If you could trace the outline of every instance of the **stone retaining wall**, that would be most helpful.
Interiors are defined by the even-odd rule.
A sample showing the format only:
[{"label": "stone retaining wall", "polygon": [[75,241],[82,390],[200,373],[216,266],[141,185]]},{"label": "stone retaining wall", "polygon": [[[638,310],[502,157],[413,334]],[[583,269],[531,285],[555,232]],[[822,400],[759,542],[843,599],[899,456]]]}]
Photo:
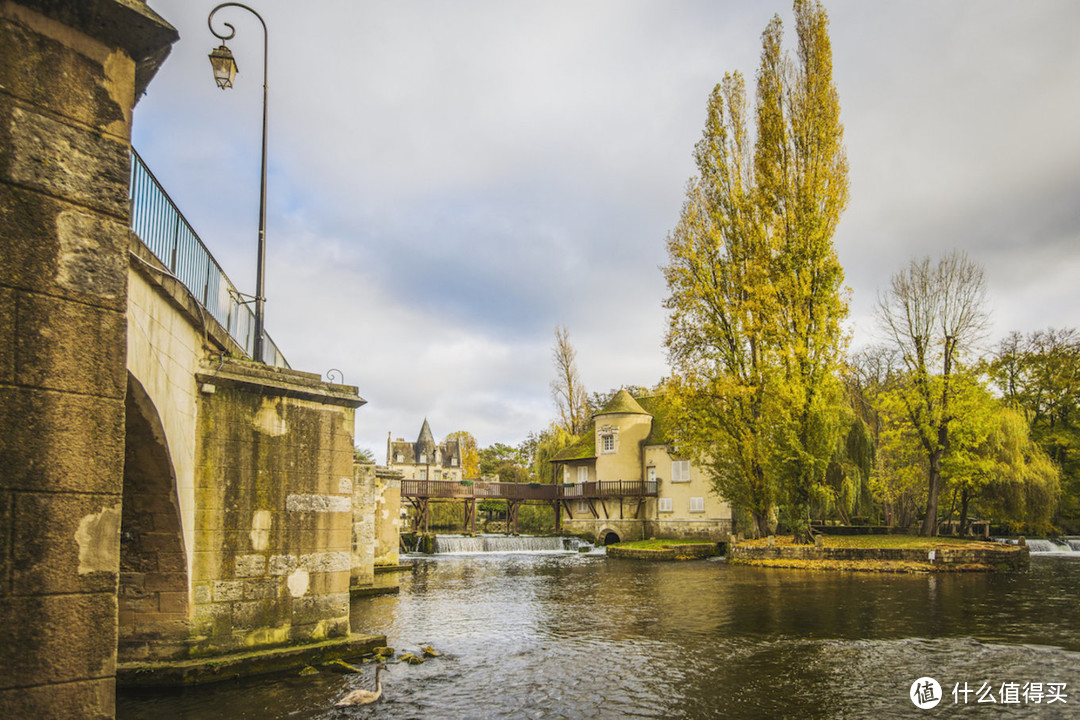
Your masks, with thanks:
[{"label": "stone retaining wall", "polygon": [[697,543],[693,544],[676,544],[666,545],[659,549],[648,549],[610,546],[607,550],[608,556],[618,558],[673,561],[678,560],[699,559],[720,555],[719,550],[716,544],[708,544]]},{"label": "stone retaining wall", "polygon": [[903,548],[845,548],[806,546],[756,546],[736,545],[729,548],[727,556],[729,562],[746,564],[761,560],[838,561],[845,562],[870,561],[919,563],[949,569],[972,565],[982,565],[1013,570],[1027,567],[1029,563],[1029,554],[1027,546],[977,547],[938,548],[934,550]]}]

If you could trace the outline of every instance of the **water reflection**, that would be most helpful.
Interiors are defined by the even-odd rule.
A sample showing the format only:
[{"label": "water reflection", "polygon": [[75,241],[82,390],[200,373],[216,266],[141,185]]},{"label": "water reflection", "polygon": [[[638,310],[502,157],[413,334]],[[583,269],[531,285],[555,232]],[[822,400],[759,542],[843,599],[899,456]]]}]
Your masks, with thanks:
[{"label": "water reflection", "polygon": [[416,651],[421,644],[432,644],[444,654],[418,666],[395,664],[384,678],[384,700],[368,708],[333,710],[330,705],[353,687],[370,687],[374,671],[367,667],[363,677],[330,675],[257,680],[167,695],[121,696],[117,709],[120,718],[518,718],[909,717],[918,710],[906,699],[911,681],[926,674],[939,679],[946,696],[934,715],[977,714],[985,708],[953,705],[953,683],[1000,685],[1007,682],[1062,682],[1078,693],[1067,705],[1008,706],[1006,717],[1076,717],[1080,698],[1080,606],[1074,598],[1080,578],[1080,561],[1052,558],[1034,560],[1031,572],[1015,575],[882,575],[804,572],[737,567],[718,562],[644,564],[595,556],[501,555],[421,559],[403,579],[401,595],[355,600],[351,613],[355,631],[384,633],[399,651]]}]

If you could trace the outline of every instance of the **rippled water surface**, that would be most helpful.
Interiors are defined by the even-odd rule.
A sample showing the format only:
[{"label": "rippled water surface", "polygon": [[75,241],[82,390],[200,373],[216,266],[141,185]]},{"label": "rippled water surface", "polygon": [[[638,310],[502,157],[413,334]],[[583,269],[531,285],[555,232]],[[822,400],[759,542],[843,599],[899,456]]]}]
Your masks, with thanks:
[{"label": "rippled water surface", "polygon": [[[264,678],[170,693],[122,694],[118,699],[118,718],[563,718],[820,718],[981,717],[1080,718],[1080,559],[1035,557],[1028,573],[930,576],[807,572],[728,566],[725,562],[643,563],[594,555],[492,554],[413,559],[414,570],[402,574],[400,595],[353,600],[353,630],[384,634],[400,654],[430,643],[443,654],[420,665],[392,664],[383,676],[384,697],[372,706],[337,710],[331,706],[352,688],[373,686],[373,667],[364,665],[362,674]],[[1002,683],[1065,683],[1066,703],[977,704],[975,693],[955,704],[952,689],[965,682],[974,691],[985,684],[999,702]],[[933,710],[919,711],[907,697],[913,680],[933,676],[943,687],[944,700]]]}]

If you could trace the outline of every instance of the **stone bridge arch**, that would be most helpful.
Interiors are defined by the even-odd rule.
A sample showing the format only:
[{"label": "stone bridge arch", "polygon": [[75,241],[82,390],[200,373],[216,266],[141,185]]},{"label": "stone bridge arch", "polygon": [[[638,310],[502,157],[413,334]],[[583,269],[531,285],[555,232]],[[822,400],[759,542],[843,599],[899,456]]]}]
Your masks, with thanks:
[{"label": "stone bridge arch", "polygon": [[188,611],[189,584],[188,565],[183,537],[175,472],[167,438],[157,409],[141,383],[129,371],[127,379],[125,438],[121,523],[118,631],[118,661],[161,659],[183,655],[189,630]]}]

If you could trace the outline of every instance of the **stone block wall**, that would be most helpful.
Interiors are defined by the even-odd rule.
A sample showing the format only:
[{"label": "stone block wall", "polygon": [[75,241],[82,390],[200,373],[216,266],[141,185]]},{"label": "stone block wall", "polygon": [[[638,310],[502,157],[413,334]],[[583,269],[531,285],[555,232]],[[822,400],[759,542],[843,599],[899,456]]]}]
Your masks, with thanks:
[{"label": "stone block wall", "polygon": [[376,465],[358,463],[354,465],[353,502],[353,518],[351,545],[351,568],[350,581],[352,586],[362,586],[371,585],[374,581],[374,566],[375,544],[373,540],[375,533],[376,495]]},{"label": "stone block wall", "polygon": [[354,466],[352,555],[351,584],[357,586],[371,585],[374,581],[374,566],[397,565],[401,522],[399,514],[401,504],[400,491],[402,471],[358,463]]},{"label": "stone block wall", "polygon": [[380,467],[376,471],[376,499],[374,533],[375,544],[374,555],[374,565],[379,566],[394,566],[399,564],[399,556],[401,523],[401,486],[402,474],[394,470]]},{"label": "stone block wall", "polygon": [[0,701],[0,718],[108,718],[113,716],[122,473],[124,464],[125,320],[128,232],[127,182],[131,117],[135,99],[176,38],[176,31],[136,0],[10,0],[0,3],[0,429]]},{"label": "stone block wall", "polygon": [[192,579],[192,656],[342,637],[349,633],[349,584],[351,560],[353,477],[353,414],[362,401],[351,387],[323,383],[316,375],[227,360],[206,363],[197,378],[200,389],[199,428],[197,448],[195,538]]}]

